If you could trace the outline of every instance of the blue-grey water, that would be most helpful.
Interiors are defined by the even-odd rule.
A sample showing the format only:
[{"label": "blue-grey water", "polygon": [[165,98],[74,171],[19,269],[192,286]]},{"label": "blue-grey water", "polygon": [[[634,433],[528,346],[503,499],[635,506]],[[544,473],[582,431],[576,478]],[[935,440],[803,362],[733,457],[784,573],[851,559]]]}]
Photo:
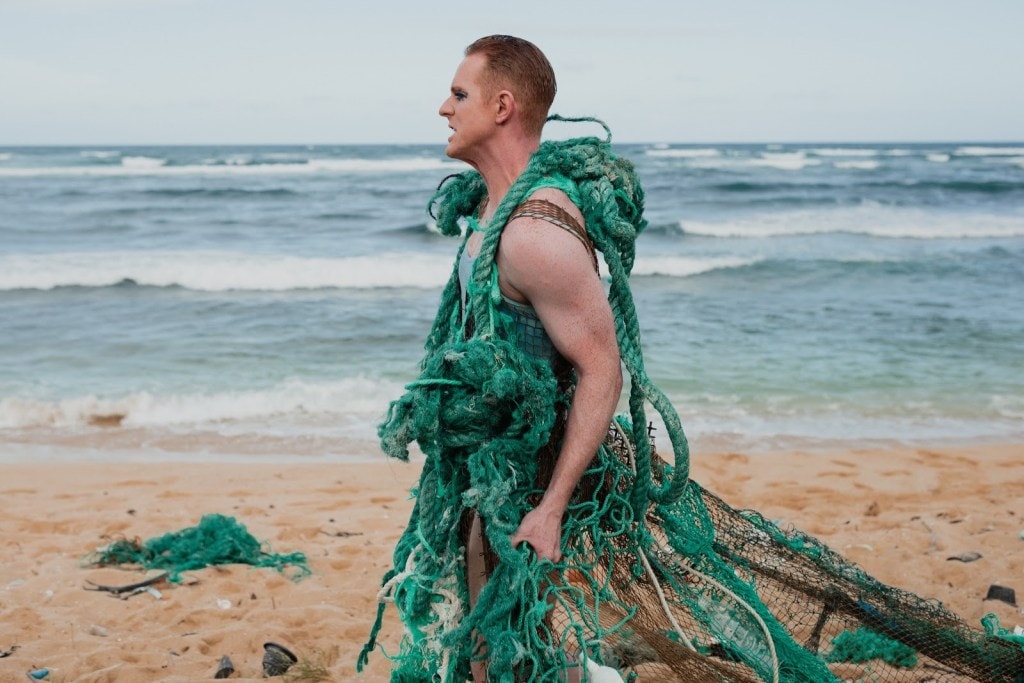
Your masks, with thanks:
[{"label": "blue-grey water", "polygon": [[[458,242],[434,233],[424,205],[441,178],[466,167],[445,158],[440,146],[328,146],[0,148],[0,442],[216,453],[364,454],[373,452],[375,424],[412,377]],[[836,443],[1018,441],[1024,429],[1024,143],[986,144],[619,145],[617,151],[633,159],[646,191],[649,228],[640,238],[633,281],[649,372],[676,404],[695,448],[774,448]]]}]

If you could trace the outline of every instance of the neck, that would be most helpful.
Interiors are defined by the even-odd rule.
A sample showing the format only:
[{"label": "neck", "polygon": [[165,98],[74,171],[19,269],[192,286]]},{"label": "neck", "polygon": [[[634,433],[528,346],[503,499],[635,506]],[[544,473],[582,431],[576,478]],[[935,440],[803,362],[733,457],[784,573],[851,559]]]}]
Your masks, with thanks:
[{"label": "neck", "polygon": [[499,144],[470,163],[481,175],[487,188],[488,203],[484,210],[484,216],[489,217],[496,209],[512,185],[520,176],[528,164],[530,158],[539,146],[539,139],[523,139],[504,144]]}]

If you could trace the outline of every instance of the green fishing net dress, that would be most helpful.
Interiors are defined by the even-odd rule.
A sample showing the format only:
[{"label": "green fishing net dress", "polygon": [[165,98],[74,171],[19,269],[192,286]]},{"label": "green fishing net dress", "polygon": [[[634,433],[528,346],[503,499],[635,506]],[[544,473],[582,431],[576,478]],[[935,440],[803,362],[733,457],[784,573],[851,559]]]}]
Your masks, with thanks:
[{"label": "green fishing net dress", "polygon": [[[585,138],[543,143],[498,208],[487,229],[468,286],[468,309],[463,315],[457,266],[445,289],[418,378],[391,407],[378,433],[386,454],[407,461],[409,443],[416,442],[425,457],[410,522],[394,549],[393,567],[383,579],[377,616],[357,666],[361,669],[374,648],[387,604],[394,604],[406,630],[398,651],[391,654],[393,683],[465,682],[473,659],[487,660],[488,680],[502,683],[566,681],[573,675],[588,681],[779,681],[813,683],[836,681],[941,681],[1024,682],[1024,640],[991,623],[985,631],[973,630],[940,604],[881,584],[810,536],[777,527],[755,512],[734,510],[689,478],[687,443],[676,411],[645,373],[635,308],[628,283],[636,237],[644,229],[643,192],[630,162],[613,153],[608,139]],[[542,492],[548,452],[557,452],[560,419],[568,404],[571,383],[556,377],[549,363],[527,355],[516,342],[514,322],[503,308],[494,261],[502,226],[537,184],[554,175],[574,182],[589,238],[602,257],[609,277],[608,294],[629,389],[628,414],[617,417],[576,491],[564,523],[561,561],[541,563],[525,545],[513,547],[509,539]],[[475,212],[486,192],[481,176],[472,170],[446,180],[431,202],[441,232],[459,236],[461,221]],[[494,571],[471,609],[466,576],[466,520],[475,513],[481,518]],[[652,408],[665,426],[672,456],[657,454],[647,429]]]}]

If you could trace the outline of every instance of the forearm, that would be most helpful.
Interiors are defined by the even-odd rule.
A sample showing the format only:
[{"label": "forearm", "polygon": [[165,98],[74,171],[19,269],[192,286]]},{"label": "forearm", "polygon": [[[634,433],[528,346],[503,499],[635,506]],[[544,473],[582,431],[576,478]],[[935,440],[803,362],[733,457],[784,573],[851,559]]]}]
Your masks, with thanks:
[{"label": "forearm", "polygon": [[616,354],[614,362],[609,361],[601,368],[578,370],[578,381],[569,411],[563,443],[549,484],[539,505],[560,516],[566,509],[577,484],[589,466],[606,435],[620,396],[622,384],[621,370]]}]

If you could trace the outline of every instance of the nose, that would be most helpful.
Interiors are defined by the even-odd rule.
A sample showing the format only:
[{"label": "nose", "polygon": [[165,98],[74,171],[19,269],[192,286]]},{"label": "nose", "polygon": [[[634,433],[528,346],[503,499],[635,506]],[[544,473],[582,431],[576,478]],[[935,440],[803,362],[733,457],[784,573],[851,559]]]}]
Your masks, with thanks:
[{"label": "nose", "polygon": [[441,116],[446,118],[453,113],[453,109],[451,105],[451,101],[452,97],[450,95],[442,102],[437,113]]}]

